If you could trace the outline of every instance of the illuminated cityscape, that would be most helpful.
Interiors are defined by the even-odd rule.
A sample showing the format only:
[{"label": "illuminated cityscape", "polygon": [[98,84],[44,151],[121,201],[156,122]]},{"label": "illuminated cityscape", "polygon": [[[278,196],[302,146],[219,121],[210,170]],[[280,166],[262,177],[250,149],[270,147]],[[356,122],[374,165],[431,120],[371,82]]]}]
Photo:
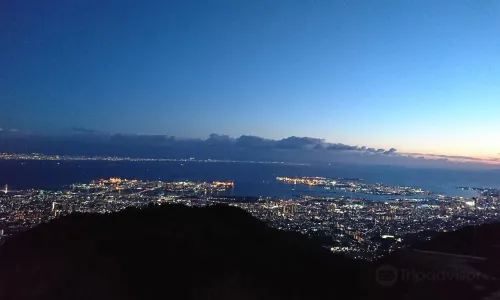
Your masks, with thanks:
[{"label": "illuminated cityscape", "polygon": [[192,162],[215,163],[244,163],[267,164],[299,165],[309,165],[304,163],[297,163],[277,161],[262,161],[240,160],[233,160],[227,159],[223,160],[219,159],[197,159],[193,157],[180,159],[172,158],[139,158],[131,157],[109,156],[95,156],[73,155],[49,155],[38,153],[23,154],[11,153],[0,153],[0,160],[29,161],[106,161],[121,162],[125,161],[132,162]]},{"label": "illuminated cityscape", "polygon": [[338,190],[346,192],[358,193],[362,194],[385,195],[414,196],[419,195],[431,195],[432,193],[428,191],[425,191],[419,188],[400,186],[390,186],[379,183],[375,184],[366,184],[360,179],[347,179],[341,178],[341,179],[318,177],[277,177],[276,180],[289,184],[299,184],[316,187],[322,187],[326,189]]},{"label": "illuminated cityscape", "polygon": [[[452,231],[467,225],[479,224],[498,219],[500,211],[499,190],[477,188],[480,197],[470,199],[459,197],[445,197],[415,188],[363,183],[360,179],[301,178],[279,177],[275,180],[289,184],[304,184],[336,189],[347,189],[356,191],[359,197],[351,197],[335,194],[325,196],[311,195],[301,195],[294,199],[286,199],[274,197],[241,197],[230,195],[236,183],[232,181],[199,182],[191,181],[148,181],[133,179],[114,178],[93,180],[89,183],[75,183],[61,190],[8,190],[6,185],[4,192],[0,196],[0,229],[3,237],[14,234],[55,218],[72,213],[108,213],[122,210],[128,207],[141,207],[152,204],[180,203],[189,206],[204,206],[224,203],[242,208],[271,226],[282,230],[297,231],[319,241],[325,247],[334,252],[342,252],[354,258],[371,260],[382,256],[398,248],[406,246],[418,240],[430,238],[434,232]],[[374,201],[363,199],[362,194],[377,193],[392,195],[402,195],[406,197],[383,201]]]}]

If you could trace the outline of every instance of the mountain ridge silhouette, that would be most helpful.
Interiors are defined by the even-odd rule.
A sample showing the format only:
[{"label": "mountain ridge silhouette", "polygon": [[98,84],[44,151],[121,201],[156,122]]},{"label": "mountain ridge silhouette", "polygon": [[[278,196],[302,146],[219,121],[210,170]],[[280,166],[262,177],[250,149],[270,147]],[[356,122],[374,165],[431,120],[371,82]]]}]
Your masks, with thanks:
[{"label": "mountain ridge silhouette", "polygon": [[[0,299],[52,300],[65,299],[212,299],[364,299],[368,298],[403,299],[422,299],[437,294],[443,299],[460,299],[460,295],[468,295],[470,299],[479,299],[490,290],[479,293],[473,291],[474,284],[458,282],[416,282],[400,281],[391,287],[383,287],[375,275],[380,265],[389,265],[395,268],[415,268],[419,270],[429,270],[428,265],[420,264],[421,257],[405,250],[398,251],[377,262],[354,260],[341,255],[335,255],[311,239],[298,233],[282,231],[272,228],[245,211],[228,205],[219,205],[197,208],[176,204],[168,204],[140,209],[132,208],[109,214],[73,214],[53,220],[12,237],[0,247]],[[418,246],[429,249],[437,249],[436,245],[425,243]],[[462,239],[460,231],[453,234]]]}]

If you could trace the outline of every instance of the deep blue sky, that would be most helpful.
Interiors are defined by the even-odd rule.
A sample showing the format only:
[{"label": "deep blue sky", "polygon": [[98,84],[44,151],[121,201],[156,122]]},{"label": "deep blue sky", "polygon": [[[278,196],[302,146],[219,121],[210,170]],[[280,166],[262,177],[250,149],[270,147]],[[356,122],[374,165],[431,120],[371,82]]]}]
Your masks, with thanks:
[{"label": "deep blue sky", "polygon": [[43,132],[60,132],[76,126],[110,132],[118,132],[203,137],[213,132],[235,135],[250,134],[271,138],[280,138],[293,135],[320,137],[332,142],[388,148],[395,147],[400,151],[479,156],[496,156],[500,149],[498,134],[500,105],[500,1],[425,0],[277,1],[96,1],[92,0],[52,1],[17,1],[0,2],[0,127]]}]

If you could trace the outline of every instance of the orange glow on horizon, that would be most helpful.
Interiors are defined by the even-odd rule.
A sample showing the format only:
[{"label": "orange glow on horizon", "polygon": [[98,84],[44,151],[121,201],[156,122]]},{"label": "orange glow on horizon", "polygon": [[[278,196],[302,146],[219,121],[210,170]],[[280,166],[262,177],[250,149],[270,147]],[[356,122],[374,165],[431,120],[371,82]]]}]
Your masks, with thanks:
[{"label": "orange glow on horizon", "polygon": [[455,155],[438,154],[430,153],[401,153],[407,155],[414,157],[424,157],[425,159],[434,160],[447,159],[448,161],[455,162],[469,163],[484,164],[494,166],[500,165],[500,154],[499,157],[483,156],[477,156]]}]

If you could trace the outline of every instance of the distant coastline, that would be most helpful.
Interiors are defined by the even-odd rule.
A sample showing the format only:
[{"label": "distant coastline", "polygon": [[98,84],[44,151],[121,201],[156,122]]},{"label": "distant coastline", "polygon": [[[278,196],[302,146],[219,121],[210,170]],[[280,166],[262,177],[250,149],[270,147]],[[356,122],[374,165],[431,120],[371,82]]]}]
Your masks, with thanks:
[{"label": "distant coastline", "polygon": [[29,154],[19,153],[0,153],[0,160],[12,160],[27,161],[31,160],[40,161],[118,161],[141,162],[192,162],[215,163],[241,163],[264,164],[275,164],[292,165],[305,166],[311,164],[277,161],[240,160],[220,159],[197,159],[193,157],[189,158],[149,158],[133,157],[111,156],[96,156],[74,155],[48,155],[40,153],[33,153]]}]

